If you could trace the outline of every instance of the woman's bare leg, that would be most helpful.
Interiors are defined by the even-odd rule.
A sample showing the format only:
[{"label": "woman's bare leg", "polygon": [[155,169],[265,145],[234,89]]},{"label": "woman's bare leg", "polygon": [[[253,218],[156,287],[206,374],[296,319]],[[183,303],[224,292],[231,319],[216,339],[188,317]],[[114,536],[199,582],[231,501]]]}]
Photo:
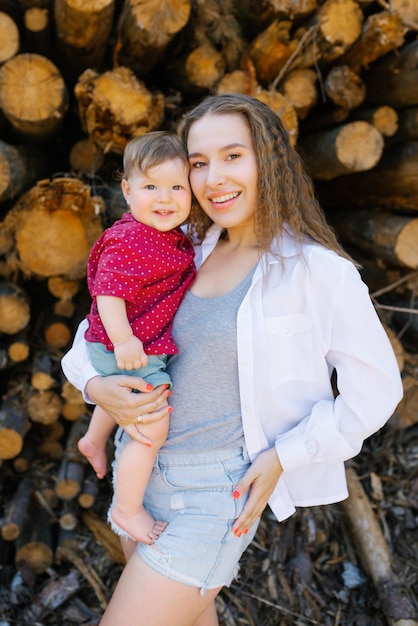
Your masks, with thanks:
[{"label": "woman's bare leg", "polygon": [[[219,623],[215,603],[215,601],[213,601],[206,610],[195,622],[192,626],[219,626]],[[121,543],[122,549],[125,556],[127,562],[135,551],[137,546],[137,543],[127,538],[121,537]]]},{"label": "woman's bare leg", "polygon": [[204,613],[194,622],[193,626],[219,626],[219,623],[215,603],[213,600]]},{"label": "woman's bare leg", "polygon": [[121,537],[120,540],[121,545],[126,561],[127,562],[131,556],[135,551],[138,543],[126,537]]},{"label": "woman's bare leg", "polygon": [[156,626],[217,626],[217,622],[199,622],[207,612],[207,616],[213,615],[213,608],[210,608],[221,588],[208,590],[201,596],[200,589],[171,580],[152,569],[141,560],[137,552],[134,552],[124,569],[109,604],[101,621],[100,626]]}]

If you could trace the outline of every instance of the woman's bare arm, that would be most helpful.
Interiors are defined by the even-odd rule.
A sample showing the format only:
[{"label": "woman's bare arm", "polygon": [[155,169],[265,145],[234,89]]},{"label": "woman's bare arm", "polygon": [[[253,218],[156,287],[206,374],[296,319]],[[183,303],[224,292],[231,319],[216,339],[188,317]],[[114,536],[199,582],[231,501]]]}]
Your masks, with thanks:
[{"label": "woman's bare arm", "polygon": [[141,443],[149,443],[149,439],[141,434],[138,423],[152,423],[166,417],[171,412],[167,400],[169,393],[164,384],[150,391],[147,391],[147,383],[142,378],[122,375],[115,375],[106,377],[96,376],[88,381],[86,387],[87,392],[92,401],[99,406],[114,419],[117,424],[125,428],[130,436]]}]

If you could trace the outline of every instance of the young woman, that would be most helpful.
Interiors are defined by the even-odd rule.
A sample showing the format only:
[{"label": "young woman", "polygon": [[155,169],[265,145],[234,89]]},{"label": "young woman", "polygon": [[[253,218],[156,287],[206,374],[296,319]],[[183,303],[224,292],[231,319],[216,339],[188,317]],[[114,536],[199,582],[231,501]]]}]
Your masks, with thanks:
[{"label": "young woman", "polygon": [[[169,359],[168,370],[173,381],[169,435],[157,458],[144,503],[154,518],[168,521],[168,525],[153,545],[124,545],[128,561],[101,622],[102,626],[217,626],[215,595],[237,575],[239,559],[254,535],[262,512],[268,503],[279,521],[293,514],[295,507],[333,503],[347,497],[344,461],[360,453],[364,439],[379,429],[391,416],[403,393],[395,356],[356,267],[339,246],[314,197],[313,189],[278,117],[269,108],[251,96],[224,94],[206,98],[183,118],[179,131],[189,152],[191,186],[200,208],[191,212],[190,233],[196,241],[197,278],[175,316],[173,335],[180,352]],[[120,376],[101,379],[90,365],[80,330],[75,346],[65,358],[64,369],[69,379],[120,424],[131,422],[149,423],[168,415],[167,394],[162,387],[137,395],[130,390],[146,390],[142,380]],[[338,392],[330,380],[336,374]]]}]

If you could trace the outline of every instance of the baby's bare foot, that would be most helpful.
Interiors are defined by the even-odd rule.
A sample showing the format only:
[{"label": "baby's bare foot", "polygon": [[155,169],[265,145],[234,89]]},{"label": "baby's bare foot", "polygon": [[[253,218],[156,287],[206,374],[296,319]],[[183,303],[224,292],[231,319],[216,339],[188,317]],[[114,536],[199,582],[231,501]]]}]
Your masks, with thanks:
[{"label": "baby's bare foot", "polygon": [[135,512],[128,512],[122,510],[116,503],[111,510],[111,517],[114,523],[127,533],[134,539],[139,542],[151,545],[157,539],[167,526],[167,523],[162,521],[155,521],[151,515],[143,508]]},{"label": "baby's bare foot", "polygon": [[78,441],[78,447],[80,451],[87,459],[92,466],[98,478],[102,478],[106,475],[107,469],[107,457],[105,449],[99,446],[89,439],[87,435],[85,435]]}]

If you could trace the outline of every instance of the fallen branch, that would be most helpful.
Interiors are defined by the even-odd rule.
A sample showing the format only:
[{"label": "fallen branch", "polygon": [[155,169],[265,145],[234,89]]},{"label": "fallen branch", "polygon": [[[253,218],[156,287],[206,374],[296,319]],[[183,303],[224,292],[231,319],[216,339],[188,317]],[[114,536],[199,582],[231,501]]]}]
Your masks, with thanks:
[{"label": "fallen branch", "polygon": [[381,605],[389,626],[418,626],[418,614],[407,596],[407,590],[392,570],[390,551],[368,498],[354,469],[350,466],[346,471],[349,493],[349,498],[344,501],[343,505],[351,525],[355,543],[364,567],[371,577],[381,601]]}]

